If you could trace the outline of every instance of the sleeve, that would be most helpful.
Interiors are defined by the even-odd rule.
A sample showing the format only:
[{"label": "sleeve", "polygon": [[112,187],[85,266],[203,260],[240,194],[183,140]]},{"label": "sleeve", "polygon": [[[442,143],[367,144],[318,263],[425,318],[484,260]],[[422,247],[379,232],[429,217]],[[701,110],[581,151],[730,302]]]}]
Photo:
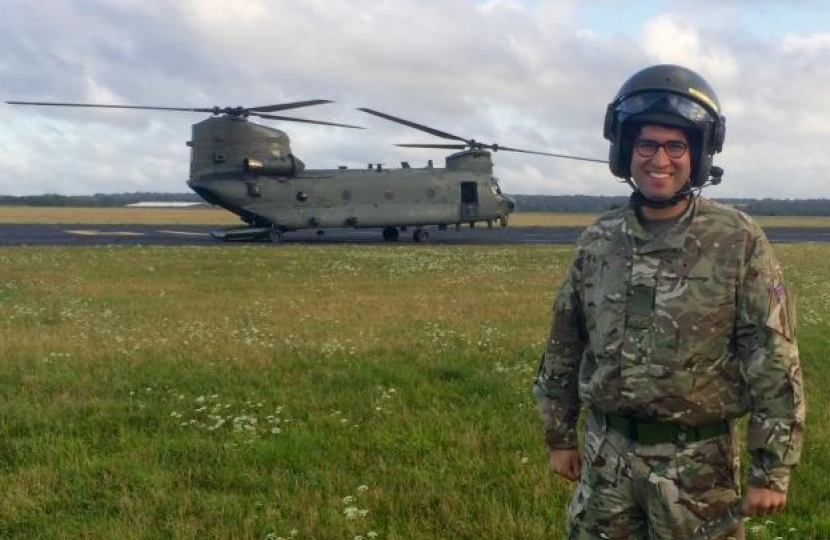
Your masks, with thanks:
[{"label": "sleeve", "polygon": [[572,263],[568,273],[554,301],[551,327],[533,390],[544,429],[546,443],[550,449],[571,449],[577,447],[576,427],[579,415],[578,378],[579,366],[585,342],[584,318],[582,312],[579,291],[581,276],[579,260],[577,255]]},{"label": "sleeve", "polygon": [[785,283],[780,266],[766,237],[759,229],[748,245],[745,271],[738,292],[738,319],[736,330],[738,350],[743,359],[744,375],[747,381],[751,401],[747,437],[747,449],[751,458],[748,483],[754,486],[770,488],[786,493],[791,470],[799,463],[803,440],[803,428],[806,409],[796,334],[794,300]]}]

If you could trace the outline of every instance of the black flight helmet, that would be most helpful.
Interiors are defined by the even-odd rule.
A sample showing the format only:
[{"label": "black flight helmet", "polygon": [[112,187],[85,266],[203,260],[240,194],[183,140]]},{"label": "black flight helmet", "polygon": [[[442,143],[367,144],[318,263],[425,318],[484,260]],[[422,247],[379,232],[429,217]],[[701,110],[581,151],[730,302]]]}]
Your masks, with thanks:
[{"label": "black flight helmet", "polygon": [[633,142],[642,124],[656,124],[683,129],[689,138],[691,155],[691,172],[690,183],[692,187],[701,187],[713,175],[713,183],[719,182],[722,169],[712,167],[713,156],[722,150],[725,136],[725,117],[720,114],[720,105],[714,90],[701,76],[689,69],[677,65],[663,64],[646,68],[631,76],[623,85],[607,108],[604,125],[604,137],[610,141],[609,166],[615,176],[629,180]]}]

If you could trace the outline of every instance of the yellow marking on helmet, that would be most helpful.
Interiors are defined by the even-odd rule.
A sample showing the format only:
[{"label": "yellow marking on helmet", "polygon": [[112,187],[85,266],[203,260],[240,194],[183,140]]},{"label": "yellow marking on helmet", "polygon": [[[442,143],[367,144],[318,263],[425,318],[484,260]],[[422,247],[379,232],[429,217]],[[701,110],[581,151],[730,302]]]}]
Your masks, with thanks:
[{"label": "yellow marking on helmet", "polygon": [[716,112],[719,113],[719,108],[715,101],[703,92],[697,89],[693,88],[688,88],[688,92],[694,96],[702,101],[710,107]]}]

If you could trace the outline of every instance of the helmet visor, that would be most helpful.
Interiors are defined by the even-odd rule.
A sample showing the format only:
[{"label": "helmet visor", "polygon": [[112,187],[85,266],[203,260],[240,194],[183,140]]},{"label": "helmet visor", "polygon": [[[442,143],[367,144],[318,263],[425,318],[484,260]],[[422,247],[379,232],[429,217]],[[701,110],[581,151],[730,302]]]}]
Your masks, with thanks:
[{"label": "helmet visor", "polygon": [[624,97],[615,107],[615,111],[630,115],[634,115],[649,112],[658,112],[674,114],[694,123],[705,122],[714,122],[715,118],[710,110],[698,102],[683,95],[662,91],[651,91],[639,93]]}]

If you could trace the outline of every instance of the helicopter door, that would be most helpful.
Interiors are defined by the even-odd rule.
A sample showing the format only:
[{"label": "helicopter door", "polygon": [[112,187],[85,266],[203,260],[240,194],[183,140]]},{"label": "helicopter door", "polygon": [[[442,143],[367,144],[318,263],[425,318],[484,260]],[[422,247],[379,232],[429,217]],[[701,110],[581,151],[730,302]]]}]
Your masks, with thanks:
[{"label": "helicopter door", "polygon": [[460,186],[461,192],[460,217],[463,219],[472,217],[476,217],[479,213],[478,186],[477,182],[461,182]]}]

